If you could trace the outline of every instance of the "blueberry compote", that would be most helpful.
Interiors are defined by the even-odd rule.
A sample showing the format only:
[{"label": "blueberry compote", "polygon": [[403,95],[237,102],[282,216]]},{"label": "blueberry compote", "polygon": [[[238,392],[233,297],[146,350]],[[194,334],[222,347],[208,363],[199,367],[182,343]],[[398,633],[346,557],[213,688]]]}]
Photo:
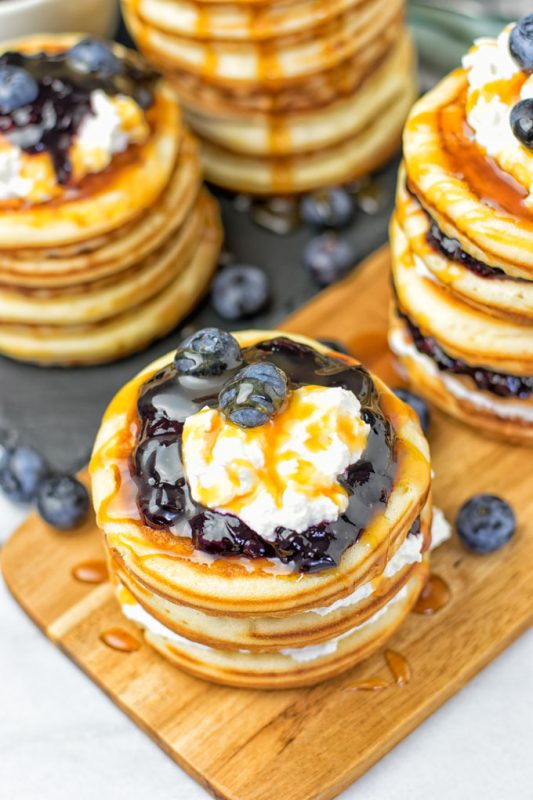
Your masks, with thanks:
[{"label": "blueberry compote", "polygon": [[433,337],[425,336],[421,331],[406,315],[399,311],[399,315],[404,319],[412,336],[414,345],[418,351],[430,357],[436,364],[439,370],[467,376],[471,378],[479,389],[490,392],[500,397],[526,399],[533,395],[533,376],[518,376],[494,371],[481,367],[471,366],[459,359],[454,358],[446,353]]},{"label": "blueberry compote", "polygon": [[0,112],[0,133],[12,144],[31,154],[48,152],[52,159],[58,183],[68,185],[71,175],[71,164],[69,154],[72,141],[84,119],[92,113],[91,92],[100,89],[110,96],[121,94],[134,98],[142,108],[148,108],[153,103],[153,87],[159,75],[149,68],[140,57],[133,53],[116,58],[117,68],[113,70],[82,71],[69,60],[69,50],[55,54],[44,53],[28,54],[9,51],[0,56],[0,67],[14,67],[24,70],[37,85],[37,96],[32,102],[16,107],[5,114]]},{"label": "blueberry compote", "polygon": [[138,441],[132,460],[132,474],[138,489],[137,503],[146,524],[154,528],[171,528],[176,524],[189,525],[194,547],[208,553],[225,556],[238,555],[251,558],[276,557],[302,572],[315,572],[336,566],[345,550],[356,542],[371,519],[386,503],[392,487],[395,469],[394,436],[391,426],[380,409],[377,392],[369,373],[362,367],[348,365],[340,359],[320,354],[311,348],[281,337],[241,350],[244,365],[268,360],[286,373],[291,390],[308,385],[344,388],[354,393],[360,401],[362,418],[371,426],[366,447],[360,460],[349,467],[339,479],[349,495],[348,508],[336,521],[316,525],[301,533],[279,527],[274,542],[266,541],[235,516],[221,513],[199,505],[192,498],[184,475],[181,457],[181,438],[185,419],[205,407],[217,407],[219,390],[238,369],[230,370],[221,375],[203,378],[179,376],[173,363],[144,383],[140,391],[138,405],[140,424]]},{"label": "blueberry compote", "polygon": [[435,249],[439,251],[447,258],[461,264],[469,270],[480,277],[488,279],[503,279],[517,281],[526,280],[507,275],[502,269],[490,266],[468,254],[461,247],[460,242],[456,239],[445,235],[440,229],[435,222],[432,222],[426,236],[428,243]]},{"label": "blueberry compote", "polygon": [[[439,227],[433,218],[426,212],[430,225],[426,235],[426,239],[428,243],[433,249],[438,251],[448,259],[460,264],[473,273],[480,277],[488,279],[502,279],[520,282],[527,279],[518,278],[508,275],[505,271],[499,268],[490,266],[472,256],[463,249],[459,241],[452,237],[447,236]],[[415,193],[407,183],[406,188],[409,194],[420,204],[420,202]]]}]

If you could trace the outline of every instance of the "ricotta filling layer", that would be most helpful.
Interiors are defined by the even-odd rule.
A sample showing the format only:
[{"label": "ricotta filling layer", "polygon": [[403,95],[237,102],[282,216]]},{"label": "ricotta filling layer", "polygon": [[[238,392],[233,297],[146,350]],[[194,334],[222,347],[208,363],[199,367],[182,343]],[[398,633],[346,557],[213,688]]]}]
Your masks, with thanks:
[{"label": "ricotta filling layer", "polygon": [[194,501],[220,513],[233,514],[265,539],[272,541],[276,538],[276,529],[280,527],[297,532],[303,532],[312,526],[336,520],[348,507],[348,495],[338,479],[350,465],[356,463],[364,451],[370,427],[362,420],[360,402],[352,392],[340,387],[305,386],[291,392],[286,407],[269,422],[255,428],[243,429],[227,420],[219,409],[206,408],[186,419],[183,432],[182,452],[185,475]]},{"label": "ricotta filling layer", "polygon": [[497,397],[476,388],[471,388],[454,375],[440,370],[432,359],[424,353],[420,353],[405,332],[401,330],[395,330],[389,333],[389,346],[392,352],[399,357],[409,358],[416,362],[423,368],[425,372],[439,379],[450,393],[459,400],[466,400],[478,409],[491,412],[504,419],[514,419],[533,422],[533,405],[526,400],[513,400]]},{"label": "ricotta filling layer", "polygon": [[509,51],[509,38],[513,25],[511,24],[502,31],[497,39],[483,38],[477,39],[471,49],[463,58],[463,66],[467,73],[468,86],[466,112],[466,118],[474,133],[475,140],[504,171],[510,174],[528,190],[527,204],[533,204],[533,153],[521,144],[513,133],[510,122],[511,109],[520,100],[533,97],[533,78],[522,71]]},{"label": "ricotta filling layer", "polygon": [[[408,589],[406,584],[393,598],[366,621],[344,633],[325,642],[300,648],[287,648],[280,650],[279,654],[289,657],[297,662],[305,662],[314,660],[336,652],[339,642],[359,630],[374,623],[388,611],[392,605],[406,598]],[[152,616],[125,590],[128,596],[128,603],[121,599],[121,591],[124,587],[120,585],[118,595],[122,610],[125,616],[151,634],[183,646],[209,651],[215,648],[192,641],[174,632]],[[385,577],[391,577],[406,566],[415,563],[419,563],[422,559],[423,536],[419,535],[408,536],[394,556],[388,563],[383,573]],[[368,581],[347,597],[323,608],[309,610],[305,614],[317,613],[324,616],[342,607],[358,603],[373,593],[373,581]],[[442,544],[451,537],[451,527],[440,509],[434,507],[431,534],[431,551]],[[251,654],[246,649],[238,652]]]}]

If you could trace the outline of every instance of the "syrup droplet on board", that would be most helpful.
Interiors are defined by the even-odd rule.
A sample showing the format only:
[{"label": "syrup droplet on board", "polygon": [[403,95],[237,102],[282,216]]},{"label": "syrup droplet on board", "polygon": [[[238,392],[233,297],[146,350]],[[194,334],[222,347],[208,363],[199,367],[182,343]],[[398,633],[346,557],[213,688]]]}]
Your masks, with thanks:
[{"label": "syrup droplet on board", "polygon": [[420,614],[431,615],[442,609],[449,601],[451,594],[448,586],[443,579],[436,575],[430,575],[430,576],[418,599],[413,611]]},{"label": "syrup droplet on board", "polygon": [[409,663],[405,657],[399,652],[392,650],[386,650],[384,655],[388,666],[396,683],[399,687],[403,687],[410,682],[412,674]]},{"label": "syrup droplet on board", "polygon": [[384,689],[389,686],[388,682],[383,679],[377,678],[371,678],[367,679],[364,679],[356,683],[348,685],[345,688],[352,691],[379,691]]},{"label": "syrup droplet on board", "polygon": [[140,641],[123,629],[117,628],[110,628],[99,635],[102,642],[111,648],[123,652],[134,652],[140,649],[141,645]]},{"label": "syrup droplet on board", "polygon": [[93,560],[82,562],[72,568],[71,575],[77,580],[84,583],[97,584],[105,582],[108,578],[108,573],[106,563],[102,560]]}]

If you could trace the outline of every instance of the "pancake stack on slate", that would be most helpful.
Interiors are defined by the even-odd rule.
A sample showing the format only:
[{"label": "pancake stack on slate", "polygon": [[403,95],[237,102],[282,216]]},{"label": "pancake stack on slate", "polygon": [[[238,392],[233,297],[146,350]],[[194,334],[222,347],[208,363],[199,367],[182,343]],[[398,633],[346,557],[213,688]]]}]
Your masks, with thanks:
[{"label": "pancake stack on slate", "polygon": [[451,73],[415,105],[404,130],[404,166],[399,177],[396,212],[392,224],[393,275],[396,297],[391,319],[390,342],[415,389],[447,412],[489,434],[520,443],[533,443],[533,194],[533,145],[519,140],[511,123],[511,114],[533,114],[530,100],[516,109],[518,102],[533,95],[533,61],[525,68],[511,51],[513,40],[525,27],[524,39],[533,54],[533,17],[529,26],[519,23],[513,37],[513,25],[505,29],[497,40],[478,40],[463,62],[463,67]]},{"label": "pancake stack on slate", "polygon": [[[253,331],[236,334],[242,358],[200,377],[188,377],[171,353],[148,367],[119,392],[106,412],[96,440],[91,465],[94,504],[105,539],[112,579],[124,614],[144,630],[146,641],[181,668],[212,681],[241,687],[284,688],[312,684],[342,672],[370,655],[390,637],[410,611],[427,579],[431,530],[430,467],[427,443],[411,410],[352,358],[330,351],[313,340],[274,332]],[[266,362],[287,374],[289,391],[283,407],[263,426],[243,428],[225,417],[217,393],[230,380],[241,381],[240,401],[250,395],[241,375],[242,365]],[[363,435],[355,460],[326,486],[324,475],[336,447]],[[311,397],[332,397],[349,397],[353,410],[335,417],[335,409],[317,413]],[[218,493],[241,485],[242,493],[220,507],[208,500],[209,492]],[[194,460],[205,452],[205,465],[194,478]],[[264,504],[276,486],[278,499],[270,512]],[[323,520],[329,501],[335,498],[340,507]],[[255,448],[265,442],[262,461]],[[246,451],[258,469],[241,457]],[[196,495],[199,480],[205,494]],[[203,357],[193,352],[191,364]],[[249,527],[255,512],[258,526]]]},{"label": "pancake stack on slate", "polygon": [[[35,79],[37,96],[14,110],[0,109],[0,352],[14,358],[46,364],[90,364],[111,360],[136,351],[171,330],[192,308],[206,288],[217,261],[221,235],[216,204],[201,187],[201,173],[197,145],[183,125],[174,90],[137,55],[122,48],[87,40],[75,51],[76,37],[40,36],[5,46],[9,52],[0,58],[0,68],[19,64]],[[82,60],[93,58],[95,45],[97,55],[109,61],[91,71]],[[33,148],[27,144],[35,130],[41,136]],[[81,67],[68,53],[81,60]]]},{"label": "pancake stack on slate", "polygon": [[404,0],[233,0],[194,0],[122,0],[125,19],[142,52],[173,79],[181,97],[187,121],[202,140],[206,178],[229,189],[261,195],[297,193],[355,179],[380,166],[399,148],[402,124],[415,97],[414,59],[412,46],[404,26]]}]

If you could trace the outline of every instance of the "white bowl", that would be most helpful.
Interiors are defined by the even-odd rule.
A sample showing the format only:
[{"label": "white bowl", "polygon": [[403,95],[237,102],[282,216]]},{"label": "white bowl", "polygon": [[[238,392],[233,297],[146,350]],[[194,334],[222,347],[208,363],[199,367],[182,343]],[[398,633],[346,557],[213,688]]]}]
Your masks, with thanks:
[{"label": "white bowl", "polygon": [[116,30],[118,19],[118,0],[0,0],[0,39],[6,40],[25,36],[30,34],[80,32],[106,37],[112,37]]}]

